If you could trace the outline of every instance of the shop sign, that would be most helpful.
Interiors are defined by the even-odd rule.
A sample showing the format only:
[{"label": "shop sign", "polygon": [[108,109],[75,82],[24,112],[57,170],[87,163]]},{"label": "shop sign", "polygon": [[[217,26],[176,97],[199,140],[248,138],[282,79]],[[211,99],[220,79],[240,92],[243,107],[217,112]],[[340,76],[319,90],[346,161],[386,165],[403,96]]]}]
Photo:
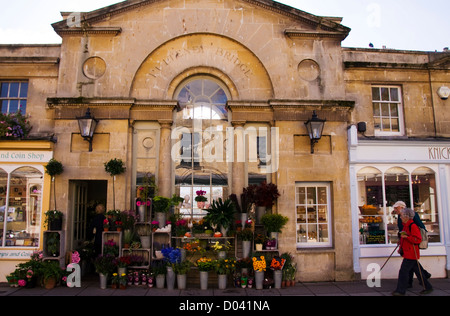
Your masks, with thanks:
[{"label": "shop sign", "polygon": [[9,250],[0,250],[0,259],[19,259],[26,260],[30,259],[31,255],[33,254],[33,250],[13,250],[7,249]]},{"label": "shop sign", "polygon": [[429,159],[432,160],[450,160],[450,147],[429,147],[428,150]]},{"label": "shop sign", "polygon": [[17,162],[15,163],[22,162],[20,163],[27,162],[33,162],[44,163],[49,161],[53,157],[53,152],[49,151],[30,151],[6,150],[2,150],[0,153],[0,162]]}]

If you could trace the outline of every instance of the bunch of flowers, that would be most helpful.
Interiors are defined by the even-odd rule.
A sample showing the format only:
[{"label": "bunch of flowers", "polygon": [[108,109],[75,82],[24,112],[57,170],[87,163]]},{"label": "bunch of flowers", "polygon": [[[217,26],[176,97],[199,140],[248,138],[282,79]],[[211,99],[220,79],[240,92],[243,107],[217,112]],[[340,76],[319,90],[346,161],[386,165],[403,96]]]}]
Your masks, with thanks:
[{"label": "bunch of flowers", "polygon": [[110,226],[109,220],[106,218],[103,220],[103,228],[109,228]]},{"label": "bunch of flowers", "polygon": [[116,265],[121,268],[130,266],[132,262],[130,256],[120,256],[116,261]]},{"label": "bunch of flowers", "polygon": [[274,270],[282,270],[286,261],[284,258],[281,258],[277,256],[275,256],[274,258],[273,256],[270,266],[270,268]]},{"label": "bunch of flowers", "polygon": [[139,198],[136,202],[136,205],[139,206],[150,206],[151,204],[151,202],[149,200],[145,201],[141,201]]},{"label": "bunch of flowers", "polygon": [[256,257],[252,257],[253,265],[254,272],[255,271],[265,271],[266,269],[266,261],[264,256],[260,256],[259,259]]},{"label": "bunch of flowers", "polygon": [[116,220],[114,223],[116,227],[116,228],[121,229],[123,226],[123,222],[119,220]]},{"label": "bunch of flowers", "polygon": [[213,246],[212,245],[213,250],[218,252],[221,251],[226,251],[230,249],[231,247],[231,243],[228,241],[224,242],[226,243],[221,243],[218,241],[217,240]]},{"label": "bunch of flowers", "polygon": [[184,236],[185,234],[188,230],[188,221],[184,219],[180,219],[176,221],[175,226],[177,236]]},{"label": "bunch of flowers", "polygon": [[115,257],[119,255],[119,248],[116,243],[113,239],[109,239],[111,240],[107,240],[104,244],[103,253],[106,255],[110,255],[115,256]]},{"label": "bunch of flowers", "polygon": [[207,200],[206,196],[205,198],[206,192],[207,191],[199,190],[197,192],[196,190],[196,194],[195,201],[198,202],[206,202]]},{"label": "bunch of flowers", "polygon": [[199,269],[199,271],[209,271],[213,269],[214,267],[214,263],[212,259],[210,258],[204,257],[200,257],[196,262],[196,264]]},{"label": "bunch of flowers", "polygon": [[226,274],[230,274],[234,272],[236,268],[236,259],[234,258],[226,258],[224,259],[219,259],[214,261],[214,269],[217,274],[222,274],[220,275]]},{"label": "bunch of flowers", "polygon": [[81,259],[80,255],[78,251],[74,251],[71,256],[71,263],[75,263],[77,264],[79,263]]},{"label": "bunch of flowers", "polygon": [[181,262],[181,252],[179,248],[167,247],[169,248],[163,248],[161,251],[167,264],[173,267],[177,264]]},{"label": "bunch of flowers", "polygon": [[19,138],[20,139],[27,137],[31,130],[31,126],[26,116],[24,116],[20,111],[16,113],[10,113],[6,114],[0,113],[0,138],[15,139]]},{"label": "bunch of flowers", "polygon": [[158,228],[159,228],[159,221],[154,220],[154,221],[151,222],[151,226],[152,230],[154,230]]}]

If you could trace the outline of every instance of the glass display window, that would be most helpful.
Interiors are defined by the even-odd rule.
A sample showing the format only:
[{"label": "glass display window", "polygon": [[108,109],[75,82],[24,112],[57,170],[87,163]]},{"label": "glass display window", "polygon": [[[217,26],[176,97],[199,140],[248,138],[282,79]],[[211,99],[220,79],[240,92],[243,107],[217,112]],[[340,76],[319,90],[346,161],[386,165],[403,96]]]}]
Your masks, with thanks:
[{"label": "glass display window", "polygon": [[43,175],[42,172],[32,167],[24,166],[14,170],[9,174],[4,170],[0,168],[0,219],[1,247],[38,247],[41,226]]},{"label": "glass display window", "polygon": [[332,238],[330,222],[331,222],[330,185],[327,183],[297,183],[295,193],[296,211],[297,245],[300,248],[315,247],[330,247],[332,244]]},{"label": "glass display window", "polygon": [[365,245],[396,244],[398,241],[398,216],[393,213],[393,206],[396,201],[403,201],[409,207],[414,209],[417,213],[429,232],[430,237],[429,242],[440,242],[439,215],[437,208],[436,186],[435,173],[431,168],[425,167],[419,167],[412,171],[402,167],[394,166],[396,167],[388,167],[383,173],[380,169],[373,167],[365,167],[359,170],[357,174],[359,198],[358,204],[359,212],[359,222],[360,244]]}]

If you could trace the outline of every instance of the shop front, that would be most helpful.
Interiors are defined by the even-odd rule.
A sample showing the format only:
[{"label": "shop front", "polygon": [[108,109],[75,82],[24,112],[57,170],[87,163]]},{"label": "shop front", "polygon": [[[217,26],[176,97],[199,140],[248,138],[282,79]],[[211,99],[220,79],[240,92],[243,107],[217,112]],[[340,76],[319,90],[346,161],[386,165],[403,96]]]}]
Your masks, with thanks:
[{"label": "shop front", "polygon": [[49,141],[1,141],[0,146],[0,279],[2,279],[13,270],[16,264],[29,260],[32,252],[43,248],[43,237],[45,214],[49,207],[50,178],[45,172],[45,166],[53,156],[53,143]]},{"label": "shop front", "polygon": [[396,201],[404,201],[408,207],[414,209],[419,215],[429,234],[429,248],[421,251],[421,261],[434,277],[446,277],[450,271],[449,252],[450,247],[448,238],[449,228],[449,209],[450,157],[449,153],[450,143],[442,141],[416,141],[412,140],[404,141],[399,140],[383,141],[356,139],[356,127],[352,126],[349,131],[350,173],[352,208],[352,219],[354,258],[353,262],[355,271],[365,278],[373,272],[369,265],[374,262],[382,266],[393,252],[393,256],[382,270],[382,278],[397,278],[401,260],[400,254],[393,250],[397,247],[398,237],[397,216],[392,214],[393,206]]}]

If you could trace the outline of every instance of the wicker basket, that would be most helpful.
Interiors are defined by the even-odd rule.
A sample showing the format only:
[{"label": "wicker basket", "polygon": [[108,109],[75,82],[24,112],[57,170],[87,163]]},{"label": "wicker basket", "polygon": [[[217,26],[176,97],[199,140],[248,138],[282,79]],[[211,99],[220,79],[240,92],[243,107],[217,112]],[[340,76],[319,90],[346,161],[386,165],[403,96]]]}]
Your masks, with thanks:
[{"label": "wicker basket", "polygon": [[380,209],[375,207],[369,208],[364,208],[361,206],[359,206],[359,208],[362,216],[363,215],[378,215],[379,210]]}]

